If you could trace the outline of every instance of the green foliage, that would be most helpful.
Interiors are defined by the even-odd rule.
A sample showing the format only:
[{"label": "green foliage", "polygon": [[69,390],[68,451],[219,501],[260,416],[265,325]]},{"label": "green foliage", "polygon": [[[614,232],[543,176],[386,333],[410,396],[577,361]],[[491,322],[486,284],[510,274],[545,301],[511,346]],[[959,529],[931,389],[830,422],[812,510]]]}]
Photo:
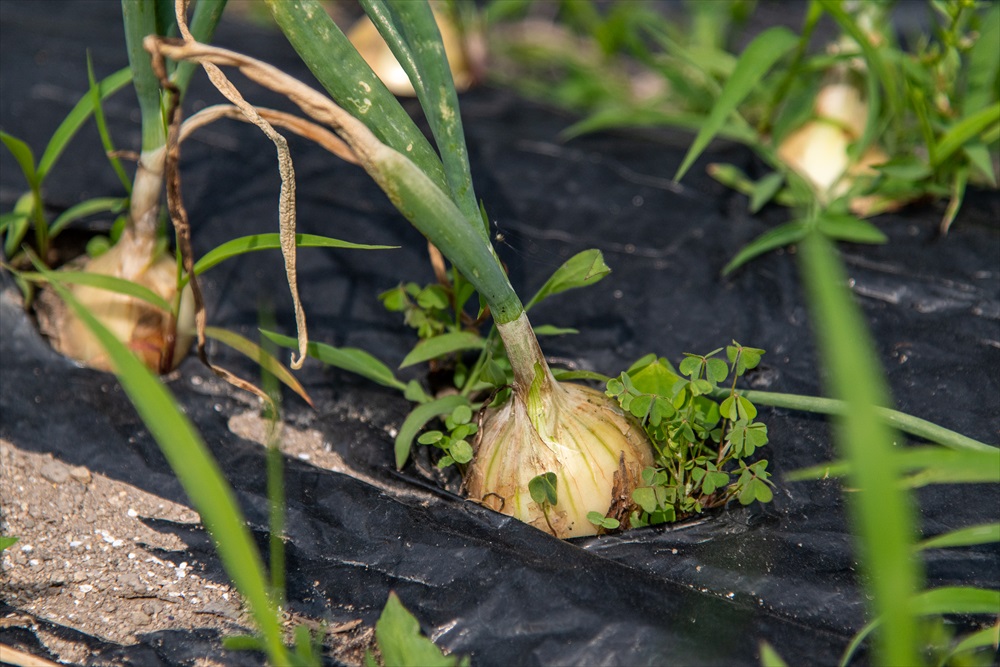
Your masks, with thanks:
[{"label": "green foliage", "polygon": [[535,477],[530,480],[528,485],[529,493],[533,501],[544,508],[554,506],[558,504],[557,488],[557,475],[553,472],[546,472]]},{"label": "green foliage", "polygon": [[381,655],[381,662],[370,652],[366,655],[365,663],[367,667],[455,667],[469,667],[470,661],[468,657],[445,656],[435,644],[421,634],[419,623],[409,611],[404,607],[396,594],[392,591],[375,627],[375,635],[378,648]]},{"label": "green foliage", "polygon": [[[587,115],[563,134],[567,137],[610,128],[665,125],[698,132],[675,177],[680,179],[715,136],[743,142],[774,170],[753,183],[731,165],[712,165],[710,174],[748,196],[751,213],[772,202],[793,208],[799,220],[834,220],[849,210],[865,218],[909,201],[931,198],[949,199],[941,227],[945,232],[959,211],[967,186],[996,187],[995,156],[1000,144],[1000,65],[1000,5],[962,0],[925,0],[929,24],[900,43],[887,3],[822,0],[802,4],[804,18],[798,35],[778,27],[753,36],[741,30],[755,3],[722,0],[687,3],[687,16],[666,16],[624,0],[617,0],[599,8],[590,2],[563,4],[545,44],[526,45],[513,38],[499,38],[493,45],[505,69],[500,78],[523,91]],[[851,136],[847,151],[851,161],[860,158],[870,146],[887,151],[889,161],[862,175],[850,174],[828,192],[818,192],[777,151],[783,140],[819,114],[814,105],[822,83],[845,82],[859,90],[868,111],[857,136]],[[727,273],[762,253],[803,240],[810,229],[796,222],[772,230],[740,251],[726,267]],[[848,224],[822,224],[818,230],[832,239],[864,243],[886,241],[874,228]],[[841,34],[830,44],[818,43],[813,30],[823,20],[832,21]],[[655,81],[657,86],[630,86],[627,72],[640,72],[635,81]],[[750,42],[740,53],[736,45]]]},{"label": "green foliage", "polygon": [[[620,406],[640,422],[656,448],[656,466],[642,470],[642,485],[635,489],[632,499],[639,508],[630,517],[633,526],[673,522],[734,500],[746,505],[756,501],[770,502],[772,494],[766,459],[751,463],[747,460],[768,443],[766,424],[755,421],[758,411],[751,401],[735,391],[736,380],[759,364],[763,350],[743,346],[734,341],[725,351],[728,362],[718,357],[722,347],[704,355],[687,354],[678,366],[679,374],[664,360],[649,354],[619,376],[606,381],[607,395],[617,400]],[[720,403],[711,397],[730,376],[733,383]]]},{"label": "green foliage", "polygon": [[289,664],[288,654],[283,643],[277,611],[269,593],[260,556],[236,502],[235,495],[214,459],[190,422],[183,414],[170,393],[124,344],[120,342],[92,315],[79,303],[59,280],[58,275],[38,266],[60,296],[94,334],[108,354],[119,381],[170,464],[188,496],[192,500],[213,540],[226,571],[249,605],[263,637],[263,644],[274,664]]},{"label": "green foliage", "polygon": [[20,538],[13,536],[8,536],[0,535],[0,553],[18,542]]},{"label": "green foliage", "polygon": [[463,466],[471,461],[473,456],[473,448],[468,440],[478,432],[478,425],[472,421],[473,413],[470,405],[464,403],[456,406],[444,420],[444,425],[446,432],[435,430],[425,432],[418,438],[417,443],[424,445],[432,445],[443,451],[444,455],[437,464],[440,469],[455,464]]}]

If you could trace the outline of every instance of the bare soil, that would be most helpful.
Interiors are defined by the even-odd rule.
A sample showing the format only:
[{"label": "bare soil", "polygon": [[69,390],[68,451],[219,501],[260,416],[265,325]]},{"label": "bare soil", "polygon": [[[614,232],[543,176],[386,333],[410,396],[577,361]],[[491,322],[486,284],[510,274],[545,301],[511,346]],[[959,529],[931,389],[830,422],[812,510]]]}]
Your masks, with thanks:
[{"label": "bare soil", "polygon": [[[0,629],[18,627],[29,630],[53,657],[63,663],[86,663],[91,649],[49,632],[39,621],[48,621],[124,647],[137,643],[142,635],[163,630],[212,628],[223,636],[250,632],[251,623],[236,591],[202,576],[202,565],[168,556],[186,551],[186,544],[176,535],[152,529],[143,519],[160,519],[183,524],[196,524],[201,520],[195,511],[79,466],[71,466],[49,455],[23,451],[11,442],[0,439],[0,534],[18,536],[19,542],[3,552],[0,562],[0,598],[16,611],[0,619]],[[360,664],[373,639],[373,630],[358,621],[328,628],[325,640],[329,656],[349,665]],[[343,469],[341,461],[324,443],[320,432],[285,427],[281,447],[287,454],[328,469]],[[263,444],[268,425],[250,410],[233,416],[228,425],[235,434]],[[13,650],[31,647],[0,644],[0,663],[24,664]],[[288,628],[303,621],[317,627],[307,619],[288,618]]]}]

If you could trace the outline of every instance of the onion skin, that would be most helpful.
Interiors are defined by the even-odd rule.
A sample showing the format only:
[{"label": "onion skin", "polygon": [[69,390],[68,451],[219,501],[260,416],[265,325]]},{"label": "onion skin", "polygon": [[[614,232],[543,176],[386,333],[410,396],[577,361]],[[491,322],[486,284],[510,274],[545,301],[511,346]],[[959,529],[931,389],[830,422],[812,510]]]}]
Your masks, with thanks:
[{"label": "onion skin", "polygon": [[[82,285],[75,285],[70,288],[76,298],[121,341],[130,347],[150,370],[161,374],[175,369],[190,349],[193,339],[191,332],[194,327],[194,305],[190,287],[185,287],[181,295],[178,319],[145,301],[115,292]],[[87,327],[70,312],[66,310],[54,345],[59,351],[87,366],[98,370],[111,371],[110,362],[103,348]],[[176,262],[172,256],[163,253],[140,268],[127,278],[152,290],[169,302],[176,299]],[[129,258],[127,243],[120,242],[103,254],[88,261],[81,270],[88,272],[124,278],[122,265],[135,264],[134,256]]]},{"label": "onion skin", "polygon": [[[598,534],[599,528],[587,519],[588,513],[594,511],[607,515],[617,497],[630,497],[644,467],[653,465],[652,447],[640,425],[624,413],[601,392],[581,385],[552,382],[532,420],[529,405],[516,390],[505,404],[487,414],[465,482],[468,495],[490,508],[530,524],[561,539]],[[545,510],[533,501],[527,488],[531,479],[546,472],[555,472],[557,479],[557,503]]]}]

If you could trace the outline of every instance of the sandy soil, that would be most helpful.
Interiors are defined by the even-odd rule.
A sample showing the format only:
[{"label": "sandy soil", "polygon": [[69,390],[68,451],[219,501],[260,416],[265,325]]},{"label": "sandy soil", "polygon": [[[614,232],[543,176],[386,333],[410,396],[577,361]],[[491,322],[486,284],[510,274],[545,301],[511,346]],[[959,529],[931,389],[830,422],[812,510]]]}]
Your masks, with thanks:
[{"label": "sandy soil", "polygon": [[[49,621],[123,646],[137,643],[139,635],[164,630],[208,628],[226,635],[247,633],[251,625],[237,594],[232,588],[201,577],[202,565],[169,557],[173,553],[183,553],[187,546],[176,535],[152,530],[142,519],[162,519],[191,525],[200,522],[197,512],[78,466],[71,466],[48,455],[22,451],[12,443],[0,440],[0,534],[20,537],[19,542],[3,552],[0,564],[0,598],[18,611],[0,619],[0,628],[19,627],[30,630],[59,662],[83,663],[91,650],[47,632],[37,621]],[[374,632],[357,621],[328,629],[326,641],[329,654],[348,664],[360,664]],[[333,470],[343,466],[316,431],[302,431],[285,427],[282,446],[286,453]],[[231,417],[230,430],[243,437],[262,442],[267,426],[251,411]],[[17,664],[13,646],[0,646],[0,662]],[[289,619],[289,626],[308,619]]]}]

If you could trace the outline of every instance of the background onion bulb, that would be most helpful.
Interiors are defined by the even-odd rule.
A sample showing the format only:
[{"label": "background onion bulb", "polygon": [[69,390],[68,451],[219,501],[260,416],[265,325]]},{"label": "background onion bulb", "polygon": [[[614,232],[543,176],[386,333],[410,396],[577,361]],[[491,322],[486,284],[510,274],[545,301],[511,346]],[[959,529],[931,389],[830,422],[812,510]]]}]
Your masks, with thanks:
[{"label": "background onion bulb", "polygon": [[[516,383],[511,399],[487,415],[465,482],[468,495],[495,510],[514,517],[561,538],[594,535],[599,529],[586,518],[594,510],[605,516],[619,496],[630,500],[643,468],[653,465],[652,446],[640,425],[624,413],[601,392],[581,385],[558,383],[551,376],[547,367],[537,364],[535,380],[528,391]],[[532,478],[553,471],[557,479],[557,503],[545,512],[531,497],[528,486]]]},{"label": "background onion bulb", "polygon": [[[123,294],[76,284],[72,289],[74,296],[118,338],[136,352],[146,365],[155,372],[164,373],[176,368],[191,346],[194,323],[194,307],[190,287],[183,289],[177,318],[146,302]],[[132,244],[124,239],[99,256],[89,260],[80,270],[87,272],[125,278],[148,288],[172,304],[176,299],[177,270],[176,261],[170,254],[163,252],[153,254],[153,258],[135,266]],[[101,345],[84,324],[67,310],[55,345],[60,352],[92,368],[110,370],[109,361]]]}]

